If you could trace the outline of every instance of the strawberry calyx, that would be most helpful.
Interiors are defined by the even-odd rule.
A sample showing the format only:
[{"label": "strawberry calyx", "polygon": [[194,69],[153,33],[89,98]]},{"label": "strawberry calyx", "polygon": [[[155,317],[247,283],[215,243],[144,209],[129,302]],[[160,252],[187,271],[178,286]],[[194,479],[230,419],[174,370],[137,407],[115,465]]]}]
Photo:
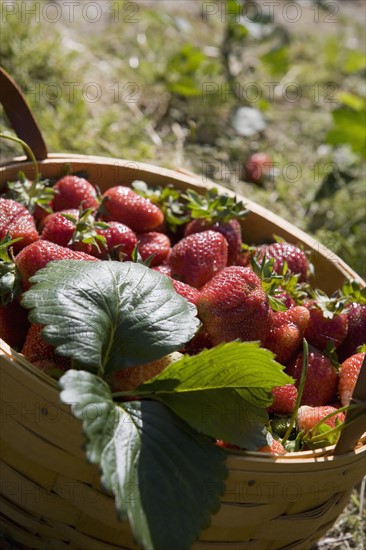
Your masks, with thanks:
[{"label": "strawberry calyx", "polygon": [[139,251],[140,241],[138,241],[135,246],[131,254],[131,258],[132,262],[137,263],[150,267],[152,261],[155,256],[155,253],[151,254],[149,257],[144,260],[143,259]]},{"label": "strawberry calyx", "polygon": [[340,365],[340,364],[334,341],[328,340],[325,348],[323,352],[322,351],[323,355],[327,357],[335,368],[339,371]]},{"label": "strawberry calyx", "polygon": [[273,268],[275,262],[274,258],[268,258],[264,255],[260,263],[256,255],[256,248],[248,247],[243,250],[249,250],[251,267],[257,275],[261,278],[263,288],[267,294],[273,311],[282,311],[287,309],[284,304],[281,298],[285,293],[294,300],[295,304],[301,306],[308,300],[311,288],[308,282],[299,282],[300,275],[292,273],[288,268],[287,262],[284,263],[280,273],[276,273]]},{"label": "strawberry calyx", "polygon": [[261,280],[263,289],[267,295],[271,308],[275,311],[284,311],[287,309],[283,301],[276,296],[282,291],[282,286],[283,276],[275,273],[273,269],[274,259],[272,258],[268,259],[264,256],[260,264],[251,252],[250,259],[251,266],[254,272]]},{"label": "strawberry calyx", "polygon": [[237,201],[237,199],[227,194],[219,194],[217,187],[206,191],[205,195],[202,195],[193,190],[189,189],[183,196],[187,202],[187,207],[190,212],[191,219],[205,219],[211,223],[216,222],[227,222],[233,219],[244,219],[248,213],[242,201]]},{"label": "strawberry calyx", "polygon": [[13,253],[11,248],[14,243],[20,241],[21,237],[12,240],[11,237],[8,233],[4,238],[0,240],[0,304],[4,306],[12,302],[21,294],[22,290],[21,282],[19,273],[15,263]]},{"label": "strawberry calyx", "polygon": [[161,209],[164,215],[164,220],[167,226],[171,231],[175,232],[178,226],[186,224],[190,219],[186,202],[182,202],[180,191],[170,185],[163,187],[150,187],[144,181],[136,180],[132,183],[133,190],[139,195],[149,200]]},{"label": "strawberry calyx", "polygon": [[329,297],[325,292],[319,289],[314,290],[309,288],[309,292],[311,300],[309,305],[313,308],[316,308],[322,311],[323,317],[327,319],[333,319],[334,316],[347,312],[347,307],[350,303],[350,298],[347,296],[340,296],[336,293]]},{"label": "strawberry calyx", "polygon": [[348,280],[343,284],[342,288],[338,291],[338,295],[342,298],[347,299],[349,303],[354,302],[362,305],[366,305],[366,287],[362,287],[358,281],[354,280]]},{"label": "strawberry calyx", "polygon": [[36,207],[39,207],[47,213],[51,213],[52,211],[50,204],[54,198],[55,192],[48,179],[43,179],[39,178],[32,181],[27,178],[23,172],[19,172],[17,181],[7,183],[8,191],[5,196],[7,198],[12,199],[25,206],[30,213],[34,214]]},{"label": "strawberry calyx", "polygon": [[108,229],[109,225],[106,222],[96,221],[93,214],[94,210],[90,208],[83,210],[82,205],[79,210],[79,214],[77,218],[71,214],[65,213],[61,215],[74,224],[75,224],[75,230],[68,244],[69,245],[79,242],[95,246],[100,253],[100,244],[106,247],[106,238],[102,235],[98,234],[97,229]]}]

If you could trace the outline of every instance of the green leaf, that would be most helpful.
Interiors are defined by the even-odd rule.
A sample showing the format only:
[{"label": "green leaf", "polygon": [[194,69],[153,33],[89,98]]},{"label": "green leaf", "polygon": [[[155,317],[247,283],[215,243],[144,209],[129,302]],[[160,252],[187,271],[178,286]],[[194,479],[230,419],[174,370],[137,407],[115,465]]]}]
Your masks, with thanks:
[{"label": "green leaf", "polygon": [[18,270],[14,262],[14,258],[12,252],[12,245],[22,240],[22,237],[12,239],[8,232],[0,241],[0,306],[4,306],[14,301],[22,292],[22,286]]},{"label": "green leaf", "polygon": [[327,136],[327,142],[334,145],[345,144],[349,143],[351,146],[353,151],[365,157],[366,145],[366,130],[364,118],[359,112],[348,107],[341,107],[332,112],[334,126],[329,132]]},{"label": "green leaf", "polygon": [[365,107],[365,98],[363,97],[350,92],[344,91],[342,91],[337,94],[337,99],[343,104],[357,111],[362,112],[364,111]]},{"label": "green leaf", "polygon": [[257,343],[230,342],[192,356],[186,356],[170,365],[154,378],[138,387],[138,395],[157,396],[177,414],[197,430],[213,437],[250,449],[255,449],[265,444],[263,430],[268,418],[265,408],[273,402],[270,392],[273,387],[291,383],[292,379],[282,372],[284,367],[273,360],[273,354],[267,350],[260,348]]},{"label": "green leaf", "polygon": [[159,394],[209,390],[227,388],[242,389],[246,391],[249,387],[254,394],[257,388],[264,389],[270,391],[273,387],[292,383],[292,379],[283,372],[284,367],[273,360],[274,354],[268,350],[259,347],[258,342],[228,342],[193,356],[186,355],[181,359],[171,364],[158,375],[137,388],[140,396],[146,392]]},{"label": "green leaf", "polygon": [[189,189],[183,197],[187,200],[187,207],[190,211],[191,218],[196,219],[204,219],[213,222],[226,222],[233,219],[244,219],[248,213],[248,211],[240,200],[238,203],[237,199],[226,194],[219,194],[217,188],[213,188],[206,191],[205,195],[200,195],[195,191]]},{"label": "green leaf", "polygon": [[58,354],[72,358],[76,367],[106,374],[115,370],[152,361],[178,349],[193,337],[199,325],[195,307],[175,292],[173,285],[168,278],[142,265],[131,262],[98,262],[64,260],[50,263],[30,280],[35,285],[23,295],[22,305],[32,310],[30,316],[31,321],[46,326],[43,333],[47,342],[55,346]]},{"label": "green leaf", "polygon": [[179,550],[188,550],[199,535],[201,530],[209,526],[211,514],[218,511],[227,471],[225,463],[226,453],[211,440],[198,434],[161,404],[153,401],[132,402],[118,404],[113,402],[107,385],[92,373],[69,370],[60,381],[62,402],[74,405],[73,413],[82,420],[87,443],[88,459],[101,465],[103,486],[114,494],[118,514],[121,519],[128,518],[134,535],[139,544],[150,550],[174,549]]},{"label": "green leaf", "polygon": [[347,74],[353,73],[355,72],[364,70],[366,67],[366,56],[363,51],[350,49],[346,49],[344,52],[344,58],[343,71]]},{"label": "green leaf", "polygon": [[352,301],[361,304],[366,304],[366,287],[362,287],[358,281],[354,280],[347,280],[343,285],[339,292],[340,296],[348,298],[350,302]]},{"label": "green leaf", "polygon": [[28,180],[23,172],[19,172],[17,181],[7,183],[8,191],[5,196],[8,198],[15,200],[27,208],[30,213],[33,214],[37,206],[49,213],[53,212],[50,206],[55,194],[55,190],[51,187],[48,179],[36,179],[33,181]]},{"label": "green leaf", "polygon": [[71,369],[64,374],[59,381],[61,389],[60,398],[62,402],[67,404],[72,405],[72,411],[75,417],[83,421],[83,426],[86,438],[86,454],[87,458],[90,463],[99,464],[101,460],[103,450],[112,438],[121,416],[121,411],[112,400],[110,388],[107,383],[100,378],[91,373],[84,371],[79,371]]},{"label": "green leaf", "polygon": [[288,71],[289,65],[289,49],[287,45],[286,45],[273,49],[267,53],[261,56],[260,60],[261,59],[272,76],[279,76],[284,75]]},{"label": "green leaf", "polygon": [[[179,394],[170,394],[161,396],[161,400],[179,416],[199,432],[235,445],[248,450],[256,450],[260,447],[266,445],[266,439],[263,428],[268,421],[268,415],[265,409],[251,403],[241,396],[239,391],[230,388],[221,389],[202,392],[191,392]],[[268,405],[273,400],[267,396]]]}]

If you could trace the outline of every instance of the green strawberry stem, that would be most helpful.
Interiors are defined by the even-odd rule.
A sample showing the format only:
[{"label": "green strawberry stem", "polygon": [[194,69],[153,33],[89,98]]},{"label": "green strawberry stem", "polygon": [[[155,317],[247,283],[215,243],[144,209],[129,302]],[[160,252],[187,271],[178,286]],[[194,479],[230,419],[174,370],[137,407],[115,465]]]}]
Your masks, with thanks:
[{"label": "green strawberry stem", "polygon": [[[335,427],[325,433],[327,438],[331,435],[335,434],[342,431],[345,425],[344,421]],[[322,433],[317,435],[311,436],[310,434],[310,439],[311,443],[317,443],[318,441],[322,441],[324,438],[324,433]],[[355,420],[358,420],[364,413],[363,411],[361,412],[346,424],[348,425],[352,424]],[[317,425],[323,424],[323,420],[329,416],[334,416],[332,415],[338,414],[341,409],[336,409],[338,410],[323,418]],[[352,408],[359,408],[357,407],[358,406],[354,407],[352,405],[348,405],[347,409],[347,410],[351,410],[348,407]],[[315,430],[315,426],[313,427],[311,431],[312,432]]]},{"label": "green strawberry stem", "polygon": [[[318,422],[308,433],[306,439],[310,439],[311,443],[315,443],[323,440],[325,435],[327,438],[331,435],[335,434],[342,431],[346,423],[340,423],[334,428],[333,428],[325,433],[327,434],[321,433],[313,436],[312,434],[323,424],[324,424],[326,420],[336,415],[341,412],[359,408],[361,406],[356,404],[352,405],[352,404],[336,410],[329,414]],[[352,420],[348,421],[347,424],[348,425],[352,423],[365,413],[362,410],[359,415],[355,416]]]},{"label": "green strawberry stem", "polygon": [[303,340],[303,367],[300,382],[298,389],[298,393],[296,401],[294,410],[292,414],[288,428],[282,440],[282,444],[284,447],[294,427],[298,411],[301,401],[306,379],[308,366],[308,358],[309,354],[308,349],[308,344],[305,338]]},{"label": "green strawberry stem", "polygon": [[0,133],[0,138],[7,139],[11,141],[13,141],[22,146],[30,157],[32,162],[34,166],[35,172],[34,179],[33,183],[31,187],[30,194],[36,189],[36,185],[38,181],[39,177],[39,175],[38,164],[33,152],[27,143],[22,140],[18,137],[3,133]]}]

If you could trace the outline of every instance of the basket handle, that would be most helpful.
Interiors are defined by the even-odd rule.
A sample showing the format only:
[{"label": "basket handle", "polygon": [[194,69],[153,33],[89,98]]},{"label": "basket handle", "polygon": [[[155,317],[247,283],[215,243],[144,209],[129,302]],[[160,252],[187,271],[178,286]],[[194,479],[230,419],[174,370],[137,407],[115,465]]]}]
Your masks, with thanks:
[{"label": "basket handle", "polygon": [[4,69],[0,66],[0,101],[13,129],[18,137],[28,144],[35,156],[37,160],[42,160],[46,158],[48,154],[46,145],[40,130],[27,103],[24,95],[16,83]]},{"label": "basket handle", "polygon": [[[335,455],[346,453],[352,451],[360,438],[366,431],[366,411],[361,413],[356,409],[350,409],[346,415],[345,426],[341,433],[341,434],[334,451]],[[366,355],[365,355],[351,401],[351,403],[361,402],[366,408]]]}]

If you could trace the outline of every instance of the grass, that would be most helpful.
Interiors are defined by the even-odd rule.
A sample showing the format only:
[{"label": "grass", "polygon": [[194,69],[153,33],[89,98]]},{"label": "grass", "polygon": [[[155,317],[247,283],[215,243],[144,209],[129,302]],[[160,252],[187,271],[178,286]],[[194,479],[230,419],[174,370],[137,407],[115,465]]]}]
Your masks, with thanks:
[{"label": "grass", "polygon": [[[301,2],[301,18],[294,24],[285,19],[283,8],[276,8],[274,22],[264,20],[268,3],[259,3],[263,20],[239,19],[243,6],[230,1],[225,6],[240,11],[230,17],[222,3],[210,3],[218,12],[207,15],[207,2],[179,1],[95,2],[101,11],[99,22],[91,22],[96,12],[82,10],[89,3],[83,0],[74,12],[74,22],[60,1],[61,20],[53,23],[56,11],[41,12],[42,2],[17,2],[18,10],[11,14],[5,3],[1,4],[2,29],[1,50],[3,65],[21,86],[46,139],[49,151],[104,155],[154,163],[171,168],[182,167],[212,179],[253,199],[302,228],[339,255],[360,274],[366,276],[364,156],[365,56],[362,50],[365,34],[362,24],[363,2],[343,2],[334,15],[334,2]],[[360,548],[365,542],[355,495],[337,525],[318,546],[320,550]],[[269,152],[275,165],[272,175],[261,186],[250,183],[244,178],[243,165],[251,152]],[[239,107],[251,107],[265,122],[265,128],[249,136],[241,135],[233,126]],[[12,144],[2,142],[0,147],[4,159],[20,153]],[[1,123],[7,124],[1,111]]]}]

